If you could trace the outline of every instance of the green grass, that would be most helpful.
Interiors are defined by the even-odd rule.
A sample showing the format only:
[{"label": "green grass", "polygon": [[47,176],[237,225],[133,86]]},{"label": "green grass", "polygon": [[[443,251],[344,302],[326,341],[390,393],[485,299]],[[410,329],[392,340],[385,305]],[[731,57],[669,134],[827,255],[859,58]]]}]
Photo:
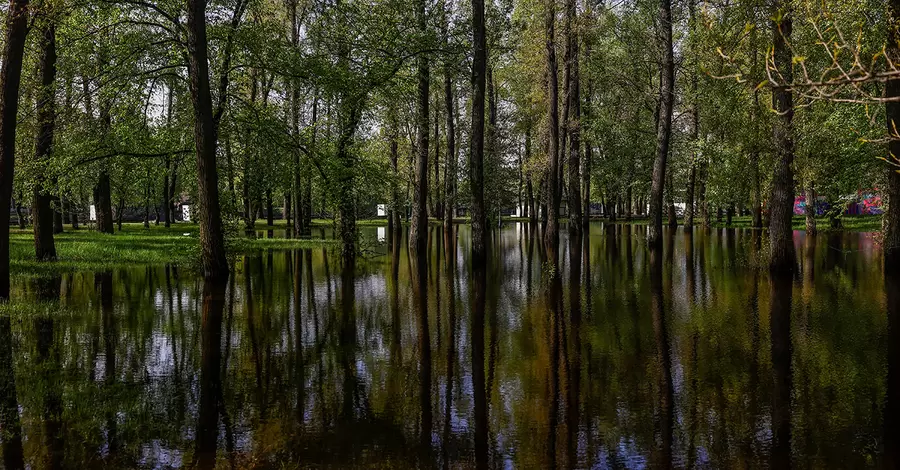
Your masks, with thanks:
[{"label": "green grass", "polygon": [[[192,224],[178,224],[168,229],[155,225],[146,230],[142,224],[123,224],[123,229],[111,235],[84,229],[57,234],[55,238],[58,260],[54,262],[37,262],[34,258],[33,233],[29,230],[10,230],[10,257],[12,275],[26,277],[44,277],[64,272],[90,270],[94,271],[132,265],[147,265],[176,264],[184,266],[194,265],[199,257],[198,225]],[[320,246],[331,241],[312,239],[262,238],[258,239],[233,236],[228,239],[229,254],[251,253],[269,249],[288,249]]]}]

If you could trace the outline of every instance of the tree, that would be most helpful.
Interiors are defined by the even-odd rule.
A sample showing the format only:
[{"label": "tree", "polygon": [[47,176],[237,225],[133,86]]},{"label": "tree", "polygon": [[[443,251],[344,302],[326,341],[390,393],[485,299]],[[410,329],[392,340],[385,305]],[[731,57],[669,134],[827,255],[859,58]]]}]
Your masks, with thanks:
[{"label": "tree", "polygon": [[[47,11],[47,17],[42,21],[40,39],[41,55],[38,66],[38,74],[41,78],[41,87],[38,91],[36,104],[37,128],[35,143],[35,155],[39,165],[50,158],[53,145],[56,108],[55,104],[56,58],[56,29],[52,11]],[[54,212],[51,206],[52,197],[45,185],[48,180],[40,173],[34,189],[34,199],[33,206],[35,253],[39,261],[55,260],[57,255],[54,240]]]},{"label": "tree", "polygon": [[[19,86],[21,81],[23,58],[28,29],[28,0],[11,0],[7,15],[6,24],[5,47],[0,68],[0,92],[2,96],[0,103],[0,206],[8,210],[12,194],[15,163],[15,151],[17,119],[19,100]],[[8,300],[10,292],[9,249],[9,231],[7,227],[0,231],[0,302]]]},{"label": "tree", "polygon": [[472,106],[471,121],[469,179],[471,194],[471,212],[473,242],[472,246],[474,258],[483,260],[487,253],[487,233],[484,194],[484,171],[485,91],[487,58],[486,53],[486,37],[483,0],[472,0],[473,51],[474,51],[471,80],[472,84]]},{"label": "tree", "polygon": [[793,212],[794,186],[792,165],[794,157],[793,127],[792,122],[794,113],[792,92],[788,84],[792,83],[792,59],[788,44],[791,38],[792,22],[790,6],[783,1],[775,1],[773,11],[772,27],[773,37],[773,64],[782,77],[781,83],[773,89],[773,107],[779,116],[776,120],[773,129],[773,138],[776,155],[771,196],[771,210],[769,231],[770,237],[770,271],[791,272],[795,264],[795,254],[792,236],[791,216]]},{"label": "tree", "polygon": [[549,127],[548,144],[549,165],[547,180],[547,189],[549,196],[545,242],[548,254],[554,260],[558,255],[560,189],[559,174],[559,119],[558,104],[559,100],[558,91],[558,68],[556,56],[555,29],[556,15],[555,0],[547,0],[545,4],[545,28],[548,99],[548,123]]},{"label": "tree", "polygon": [[672,37],[672,13],[670,0],[661,0],[659,12],[660,38],[660,48],[663,53],[660,64],[660,95],[659,112],[657,124],[657,141],[656,156],[653,167],[651,196],[650,203],[650,226],[648,234],[648,242],[651,247],[659,247],[662,241],[662,226],[663,192],[666,179],[666,168],[670,142],[673,109],[675,96],[674,91],[675,82],[674,65],[674,57]]},{"label": "tree", "polygon": [[[415,185],[412,215],[410,229],[410,240],[414,244],[416,252],[424,252],[426,243],[428,230],[428,223],[427,202],[429,189],[428,180],[429,140],[430,127],[429,121],[430,81],[429,59],[426,54],[420,53],[417,59],[417,77],[418,81],[417,96],[417,136],[416,141],[417,153],[415,171]],[[425,0],[416,0],[416,15],[419,31],[424,37],[427,33]],[[436,147],[439,142],[435,142]]]}]

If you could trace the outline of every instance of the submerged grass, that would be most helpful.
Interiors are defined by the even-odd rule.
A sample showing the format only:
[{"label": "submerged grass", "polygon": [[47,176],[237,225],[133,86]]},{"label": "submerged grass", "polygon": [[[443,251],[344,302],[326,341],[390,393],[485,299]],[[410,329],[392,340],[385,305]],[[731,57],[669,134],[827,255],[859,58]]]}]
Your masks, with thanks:
[{"label": "submerged grass", "polygon": [[[34,259],[34,248],[33,233],[29,230],[10,230],[10,265],[12,275],[20,277],[47,277],[63,272],[91,270],[96,271],[131,265],[149,265],[176,264],[184,266],[194,265],[199,256],[199,228],[193,224],[179,224],[170,228],[159,226],[144,228],[142,224],[123,224],[122,230],[110,235],[85,229],[57,234],[55,238],[58,260],[54,262],[39,262]],[[266,238],[237,237],[228,238],[228,251],[233,255],[257,252],[262,250],[303,248],[322,245],[331,241],[310,239]]]}]

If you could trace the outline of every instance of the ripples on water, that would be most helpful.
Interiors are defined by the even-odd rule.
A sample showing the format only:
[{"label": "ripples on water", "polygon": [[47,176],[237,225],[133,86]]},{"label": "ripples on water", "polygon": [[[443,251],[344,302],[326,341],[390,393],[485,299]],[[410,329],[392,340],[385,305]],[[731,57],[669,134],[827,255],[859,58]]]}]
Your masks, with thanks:
[{"label": "ripples on water", "polygon": [[71,315],[0,318],[0,424],[4,467],[245,467],[515,468],[874,466],[888,461],[900,407],[887,397],[889,375],[896,382],[900,348],[887,332],[899,313],[888,315],[881,253],[870,234],[794,235],[801,271],[793,278],[771,278],[759,264],[760,241],[756,232],[739,230],[670,231],[661,254],[647,252],[644,227],[594,225],[584,239],[562,233],[558,267],[547,261],[539,235],[515,223],[493,233],[492,256],[473,273],[468,226],[447,237],[439,227],[431,232],[427,259],[408,256],[406,240],[383,240],[384,229],[364,229],[367,255],[346,266],[330,248],[269,252],[238,259],[236,273],[225,285],[205,284],[194,275],[174,267],[126,268],[110,272],[67,274],[57,279],[16,282],[13,296],[59,301]]}]

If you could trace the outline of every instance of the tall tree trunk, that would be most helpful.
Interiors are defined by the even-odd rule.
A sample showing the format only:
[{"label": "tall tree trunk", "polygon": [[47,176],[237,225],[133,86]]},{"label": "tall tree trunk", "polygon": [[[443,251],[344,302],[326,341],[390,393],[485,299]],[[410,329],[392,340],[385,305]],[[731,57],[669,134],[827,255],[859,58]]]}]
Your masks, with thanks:
[{"label": "tall tree trunk", "polygon": [[165,156],[165,168],[163,176],[163,184],[162,203],[164,226],[167,228],[171,227],[172,215],[171,197],[169,193],[169,174],[171,165],[170,156]]},{"label": "tall tree trunk", "polygon": [[70,211],[72,230],[78,230],[79,226],[78,211],[79,211],[78,204],[74,204],[70,203]]},{"label": "tall tree trunk", "polygon": [[391,182],[391,210],[389,214],[389,230],[393,236],[400,235],[402,228],[400,195],[397,182],[399,179],[399,170],[398,166],[399,152],[399,125],[397,121],[396,110],[389,110],[390,154],[390,158],[394,177]]},{"label": "tall tree trunk", "polygon": [[206,28],[206,0],[187,0],[187,31],[188,59],[191,95],[194,111],[194,139],[196,147],[200,228],[201,260],[205,279],[226,278],[229,272],[225,248],[219,198],[218,177],[216,161],[217,132],[211,96],[209,75],[208,44]]},{"label": "tall tree trunk", "polygon": [[[684,224],[685,230],[692,230],[695,220],[696,209],[695,204],[695,188],[697,183],[698,163],[698,154],[696,147],[699,135],[698,74],[697,70],[698,66],[696,59],[693,59],[690,65],[690,85],[691,101],[690,105],[691,125],[691,149],[690,153],[691,163],[689,173],[685,205],[685,220]],[[688,6],[689,12],[689,43],[688,47],[692,57],[697,57],[694,46],[696,39],[696,0],[689,0]]]},{"label": "tall tree trunk", "polygon": [[289,191],[284,193],[283,200],[283,212],[282,217],[285,221],[288,228],[292,227],[291,226],[291,211],[292,201],[291,194]]},{"label": "tall tree trunk", "polygon": [[[890,137],[888,148],[889,154],[887,160],[886,178],[887,182],[886,188],[887,206],[884,216],[884,237],[883,241],[885,265],[885,269],[895,278],[900,277],[900,100],[900,78],[895,78],[886,82],[885,90],[887,127]],[[889,60],[894,64],[900,63],[900,0],[889,0],[888,5],[888,36],[886,52]]]},{"label": "tall tree trunk", "polygon": [[0,71],[0,92],[2,96],[0,103],[0,206],[8,213],[4,217],[7,227],[0,227],[0,302],[9,300],[9,247],[8,210],[12,196],[14,167],[16,128],[19,100],[19,92],[25,43],[28,30],[28,0],[11,0],[7,14],[6,27],[5,48]]},{"label": "tall tree trunk", "polygon": [[[591,139],[586,135],[584,138],[584,158],[582,164],[582,193],[583,201],[582,206],[583,214],[583,224],[586,228],[591,218],[591,180],[593,152]],[[593,103],[593,78],[589,77],[587,83],[587,89],[585,105],[583,116],[585,122],[590,122]],[[586,49],[585,62],[590,64],[590,56],[591,50],[589,42]]]},{"label": "tall tree trunk", "polygon": [[[296,148],[293,151],[293,178],[292,187],[294,195],[293,201],[294,207],[294,231],[299,235],[303,234],[303,228],[304,218],[302,215],[303,210],[304,182],[302,176],[301,160],[300,149]],[[291,130],[295,139],[299,139],[300,135],[300,88],[296,83],[291,85]],[[291,26],[291,45],[296,49],[299,45],[299,35],[297,9],[297,0],[289,0],[288,3]]]},{"label": "tall tree trunk", "polygon": [[434,147],[435,151],[434,168],[434,180],[431,184],[435,187],[430,191],[432,199],[433,216],[439,220],[443,220],[442,207],[442,188],[440,178],[440,143],[439,122],[440,118],[439,113],[440,103],[439,96],[434,103]]},{"label": "tall tree trunk", "polygon": [[569,229],[577,234],[582,231],[581,171],[580,159],[582,150],[580,141],[581,121],[580,73],[579,64],[579,44],[577,28],[575,27],[576,17],[576,11],[575,0],[566,0],[566,19],[565,23],[567,40],[566,51],[566,96],[568,111],[567,121],[564,126],[568,134],[568,189]]},{"label": "tall tree trunk", "polygon": [[776,0],[774,5],[775,19],[772,20],[774,65],[782,78],[782,83],[773,88],[773,107],[778,114],[774,124],[773,133],[775,152],[775,162],[772,186],[769,234],[770,234],[770,271],[792,272],[795,264],[795,250],[793,245],[791,220],[793,212],[794,190],[794,177],[792,167],[794,156],[793,128],[792,121],[794,111],[792,91],[789,87],[793,79],[792,68],[792,55],[788,44],[790,40],[792,28],[792,12],[789,4],[781,0]]},{"label": "tall tree trunk", "polygon": [[[417,133],[417,152],[415,170],[415,188],[413,196],[413,209],[410,228],[410,245],[414,246],[418,254],[423,257],[427,238],[428,228],[427,202],[429,190],[428,181],[429,139],[430,128],[429,123],[430,80],[429,59],[425,54],[420,54],[417,60],[418,92]],[[425,0],[416,0],[416,15],[419,32],[424,35],[427,31]]]},{"label": "tall tree trunk", "polygon": [[668,212],[667,216],[668,220],[668,225],[672,228],[676,228],[678,224],[677,219],[677,213],[675,204],[673,178],[671,172],[667,175],[666,196],[666,200]]},{"label": "tall tree trunk", "polygon": [[[751,210],[752,216],[752,228],[763,229],[762,212],[761,175],[759,162],[760,154],[760,146],[757,141],[759,137],[758,128],[758,117],[761,111],[759,100],[759,86],[753,83],[751,117],[751,124],[753,128],[754,141],[750,150],[750,166],[752,181],[752,206]],[[750,43],[753,50],[752,60],[753,80],[762,80],[758,75],[758,59],[756,35],[756,29],[752,29]]]},{"label": "tall tree trunk", "polygon": [[114,224],[112,208],[110,176],[107,170],[101,170],[94,191],[94,200],[97,226],[97,230],[102,233],[110,234],[114,233]]},{"label": "tall tree trunk", "polygon": [[815,215],[816,217],[816,195],[814,187],[814,182],[808,180],[805,190],[805,199],[806,203],[805,210],[805,222],[807,235],[816,235],[817,229]]},{"label": "tall tree trunk", "polygon": [[[531,171],[526,175],[525,182],[525,188],[529,223],[536,224],[538,218]],[[524,160],[526,165],[531,161],[532,155],[532,123],[529,122],[525,131],[525,137]]]},{"label": "tall tree trunk", "polygon": [[266,200],[267,222],[267,226],[274,226],[274,207],[272,193],[271,188],[266,188]]},{"label": "tall tree trunk", "polygon": [[[43,19],[40,42],[41,52],[37,73],[41,78],[41,87],[37,93],[36,114],[38,122],[35,143],[35,157],[41,163],[50,158],[53,144],[55,121],[55,104],[56,48],[55,23],[52,15]],[[35,252],[37,261],[51,261],[57,258],[54,237],[55,212],[52,207],[52,197],[44,186],[48,180],[40,169],[33,192],[33,223]]]},{"label": "tall tree trunk", "polygon": [[469,173],[472,202],[471,206],[472,226],[472,244],[473,254],[477,261],[483,261],[487,253],[486,219],[484,197],[484,131],[486,63],[486,37],[484,11],[485,9],[484,0],[472,0],[472,6],[473,44],[474,50],[472,74],[472,109],[470,143],[471,147]]},{"label": "tall tree trunk", "polygon": [[556,11],[555,0],[547,0],[545,4],[545,30],[548,89],[548,116],[549,134],[548,138],[549,150],[549,161],[547,189],[549,193],[549,199],[545,240],[547,253],[552,262],[557,261],[558,256],[560,191],[559,172],[559,105],[558,68],[556,55],[555,32]]},{"label": "tall tree trunk", "polygon": [[455,136],[456,130],[454,116],[454,97],[451,67],[449,63],[444,63],[444,95],[446,115],[446,129],[447,151],[444,184],[444,228],[447,229],[451,228],[455,211],[455,199],[454,195],[455,183],[457,179],[457,165],[456,142]]},{"label": "tall tree trunk", "polygon": [[663,193],[666,180],[666,168],[669,149],[674,99],[674,56],[672,38],[672,21],[671,0],[660,0],[659,15],[660,34],[659,41],[663,55],[660,65],[661,69],[660,78],[660,111],[657,126],[657,140],[656,157],[654,161],[651,188],[650,213],[650,225],[648,235],[648,242],[651,247],[658,247],[662,241],[662,221]]},{"label": "tall tree trunk", "polygon": [[[307,162],[306,166],[307,174],[303,186],[304,192],[302,200],[302,224],[303,234],[309,234],[311,229],[312,209],[312,178],[309,172],[309,165]],[[318,113],[319,99],[317,94],[313,99],[312,118],[312,127],[310,143],[310,150],[315,153],[318,128]],[[322,204],[322,213],[324,214],[325,199],[323,195]]]}]

